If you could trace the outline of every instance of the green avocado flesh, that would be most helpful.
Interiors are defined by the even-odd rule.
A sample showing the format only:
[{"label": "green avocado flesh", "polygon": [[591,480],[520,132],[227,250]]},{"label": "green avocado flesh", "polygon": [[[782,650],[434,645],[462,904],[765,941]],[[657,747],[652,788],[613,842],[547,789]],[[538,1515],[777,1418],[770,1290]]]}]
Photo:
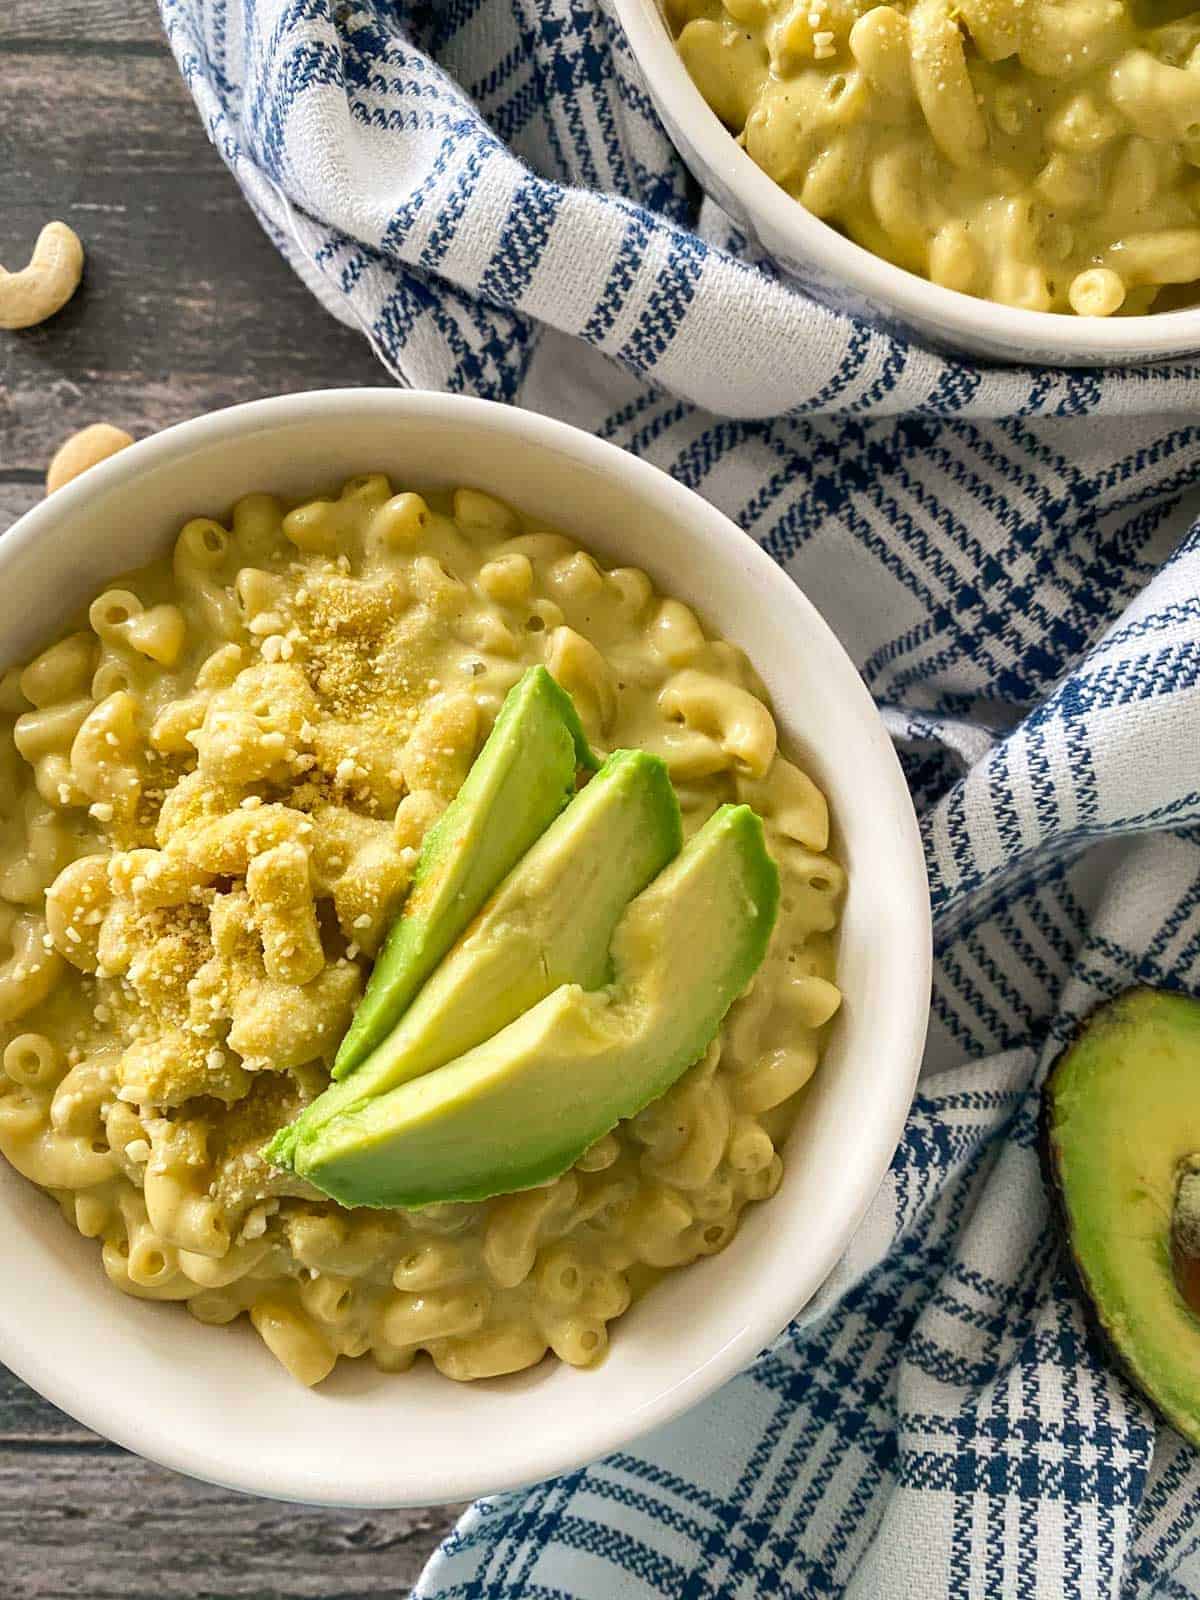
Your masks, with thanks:
[{"label": "green avocado flesh", "polygon": [[295,1171],[346,1206],[415,1207],[446,1201],[473,1201],[546,1183],[567,1169],[594,1141],[663,1093],[708,1047],[729,1007],[760,966],[776,919],[779,893],[778,872],[766,850],[761,820],[746,806],[722,806],[656,880],[627,906],[612,939],[613,982],[593,993],[574,983],[561,986],[484,1043],[442,1066],[331,1119],[296,1148]]},{"label": "green avocado flesh", "polygon": [[1172,1217],[1176,1244],[1197,1239],[1196,1217],[1187,1208],[1189,1159],[1200,1153],[1200,1001],[1166,991],[1135,988],[1098,1009],[1057,1062],[1045,1086],[1043,1124],[1047,1162],[1058,1196],[1074,1261],[1101,1328],[1127,1372],[1174,1427],[1193,1443],[1200,1444],[1200,1319],[1182,1294],[1173,1256]]},{"label": "green avocado flesh", "polygon": [[577,766],[594,769],[597,765],[571,699],[542,666],[529,669],[508,694],[496,722],[457,796],[425,838],[408,899],[375,965],[365,993],[334,1061],[333,1076],[338,1080],[355,1070],[392,1028],[424,982],[491,893],[572,797]]},{"label": "green avocado flesh", "polygon": [[400,1021],[349,1078],[325,1091],[269,1148],[276,1165],[292,1165],[297,1142],[307,1140],[333,1116],[451,1060],[488,1039],[565,982],[595,990],[607,982],[610,974],[609,950],[615,926],[627,904],[677,855],[683,842],[679,809],[665,763],[644,751],[616,751],[527,852],[425,984]]}]

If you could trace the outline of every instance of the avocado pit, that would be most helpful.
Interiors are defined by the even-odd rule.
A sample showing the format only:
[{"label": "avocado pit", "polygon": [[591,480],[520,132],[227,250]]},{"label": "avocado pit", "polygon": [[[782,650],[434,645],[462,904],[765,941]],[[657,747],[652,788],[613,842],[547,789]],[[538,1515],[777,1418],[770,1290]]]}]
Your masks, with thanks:
[{"label": "avocado pit", "polygon": [[1171,1225],[1172,1266],[1180,1293],[1192,1312],[1200,1319],[1200,1153],[1187,1158],[1180,1170]]}]

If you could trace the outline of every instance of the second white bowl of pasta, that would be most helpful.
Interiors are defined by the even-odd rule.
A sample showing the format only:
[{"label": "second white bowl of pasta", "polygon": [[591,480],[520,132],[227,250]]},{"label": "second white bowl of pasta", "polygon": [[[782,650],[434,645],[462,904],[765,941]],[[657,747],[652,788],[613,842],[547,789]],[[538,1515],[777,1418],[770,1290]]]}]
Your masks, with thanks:
[{"label": "second white bowl of pasta", "polygon": [[[0,861],[0,1266],[0,1359],[71,1414],[119,1443],[194,1475],[285,1499],[372,1506],[445,1502],[536,1480],[606,1453],[693,1404],[755,1357],[821,1284],[876,1190],[901,1132],[925,1031],[930,922],[919,838],[897,761],[867,692],[833,635],[785,575],[716,510],[657,470],[558,422],[482,402],[386,390],[305,395],[247,405],[168,430],[90,472],[23,518],[0,545],[7,614],[0,645],[0,758],[5,774]],[[701,1060],[539,1185],[408,1210],[339,1206],[321,1166],[262,1152],[320,1094],[389,928],[433,892],[424,841],[466,804],[464,782],[504,735],[497,713],[527,689],[529,704],[564,708],[593,767],[610,750],[643,751],[583,784],[565,818],[615,771],[649,773],[690,843],[670,835],[626,895],[725,826],[771,855],[780,898],[759,875],[773,929],[753,985],[736,1001]],[[663,957],[684,987],[723,954],[701,921]]]},{"label": "second white bowl of pasta", "polygon": [[615,0],[615,7],[656,108],[679,151],[708,193],[814,296],[835,308],[938,346],[998,360],[1060,365],[1133,365],[1200,351],[1200,228],[1194,178],[1200,128],[1200,23],[1194,15],[1155,26],[1132,0],[1061,0],[956,6],[941,0]]}]

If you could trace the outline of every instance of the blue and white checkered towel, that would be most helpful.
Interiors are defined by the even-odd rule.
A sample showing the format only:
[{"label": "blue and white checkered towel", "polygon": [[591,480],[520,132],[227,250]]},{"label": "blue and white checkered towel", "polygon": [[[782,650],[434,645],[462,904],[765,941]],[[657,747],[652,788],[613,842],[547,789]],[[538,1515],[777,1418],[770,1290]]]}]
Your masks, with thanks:
[{"label": "blue and white checkered towel", "polygon": [[1197,367],[1109,374],[996,370],[941,358],[830,314],[787,286],[711,204],[699,209],[603,0],[159,0],[170,38],[210,133],[278,247],[331,312],[365,331],[386,367],[403,383],[488,395],[555,412],[648,457],[721,506],[793,573],[848,646],[890,721],[924,822],[939,954],[929,1058],[904,1140],[868,1221],[819,1301],[753,1368],[681,1422],[589,1470],[475,1506],[424,1574],[419,1596],[686,1600],[844,1595],[860,1600],[1200,1595],[1200,1463],[1099,1360],[1067,1287],[1049,1230],[1034,1148],[1035,1083],[1084,1010],[1135,980],[1200,989],[1200,533]]}]

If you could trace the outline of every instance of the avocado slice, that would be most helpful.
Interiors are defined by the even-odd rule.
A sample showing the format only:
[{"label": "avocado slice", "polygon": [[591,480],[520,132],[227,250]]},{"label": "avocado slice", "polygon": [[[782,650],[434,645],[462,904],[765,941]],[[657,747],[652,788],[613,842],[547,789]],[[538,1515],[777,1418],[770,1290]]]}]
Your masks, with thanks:
[{"label": "avocado slice", "polygon": [[333,1077],[338,1080],[353,1072],[389,1032],[424,982],[490,894],[567,803],[573,793],[577,766],[594,770],[597,765],[571,698],[542,666],[530,668],[507,695],[496,722],[457,795],[425,838],[407,901],[392,928],[334,1062]]},{"label": "avocado slice", "polygon": [[1131,1380],[1184,1437],[1200,1445],[1200,1198],[1194,1178],[1200,1163],[1200,1001],[1176,993],[1138,987],[1097,1008],[1058,1060],[1046,1082],[1042,1105],[1043,1156],[1077,1274],[1104,1339]]},{"label": "avocado slice", "polygon": [[413,1207],[446,1201],[473,1201],[546,1183],[568,1168],[598,1137],[663,1093],[706,1049],[731,1004],[759,968],[775,923],[779,893],[778,871],[766,850],[761,820],[745,805],[720,808],[676,858],[626,909],[613,936],[614,982],[591,993],[578,984],[563,985],[486,1042],[453,1061],[332,1119],[296,1147],[295,1171],[346,1206]]},{"label": "avocado slice", "polygon": [[683,842],[680,812],[665,762],[645,751],[617,750],[531,847],[429,979],[391,1032],[347,1079],[329,1088],[271,1142],[266,1155],[277,1166],[290,1166],[297,1139],[309,1137],[331,1117],[449,1061],[486,1040],[565,982],[595,990],[609,979],[612,932],[626,906],[678,853]]}]

